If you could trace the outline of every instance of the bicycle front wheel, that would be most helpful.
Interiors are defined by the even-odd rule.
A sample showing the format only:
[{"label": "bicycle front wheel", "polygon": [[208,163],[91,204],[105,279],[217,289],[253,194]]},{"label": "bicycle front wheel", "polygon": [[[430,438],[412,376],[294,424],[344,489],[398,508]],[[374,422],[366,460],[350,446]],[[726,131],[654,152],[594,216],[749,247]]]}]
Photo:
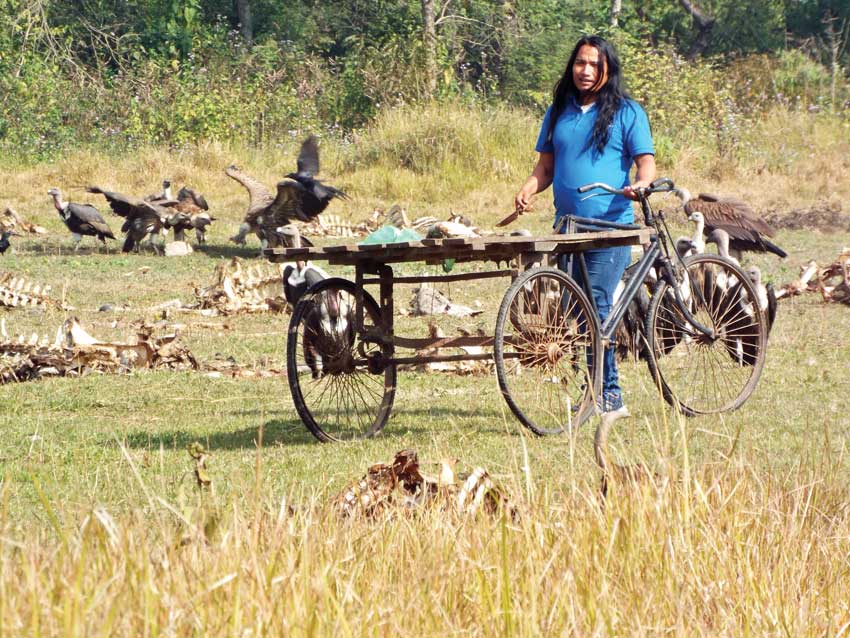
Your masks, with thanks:
[{"label": "bicycle front wheel", "polygon": [[538,435],[559,433],[578,426],[595,411],[595,401],[601,389],[601,364],[601,347],[599,323],[587,297],[579,285],[562,271],[551,268],[537,268],[520,275],[507,291],[499,309],[495,334],[494,357],[499,387],[509,407],[523,425]]},{"label": "bicycle front wheel", "polygon": [[[386,354],[377,343],[362,341],[355,325],[357,314],[356,284],[345,279],[331,278],[319,282],[307,290],[295,306],[288,330],[287,355],[287,376],[296,410],[307,428],[320,440],[326,442],[371,437],[381,430],[389,416],[396,390],[396,366],[386,362]],[[382,324],[380,309],[370,294],[362,292],[364,331]]]},{"label": "bicycle front wheel", "polygon": [[[753,283],[735,263],[717,255],[702,254],[687,258],[679,289],[682,305],[676,301],[673,289],[665,281],[660,281],[655,290],[646,319],[646,331],[649,338],[649,368],[666,401],[687,416],[719,413],[734,410],[742,405],[755,389],[765,362],[767,338],[766,322]],[[711,333],[706,335],[690,322],[682,307],[686,308],[693,318]]]}]

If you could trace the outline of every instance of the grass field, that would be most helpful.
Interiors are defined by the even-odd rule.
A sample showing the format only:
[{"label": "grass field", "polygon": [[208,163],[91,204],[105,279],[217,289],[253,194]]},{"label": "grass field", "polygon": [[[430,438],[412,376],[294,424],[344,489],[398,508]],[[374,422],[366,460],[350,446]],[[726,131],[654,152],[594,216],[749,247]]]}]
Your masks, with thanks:
[{"label": "grass field", "polygon": [[[742,409],[721,418],[680,419],[664,407],[643,365],[625,365],[622,374],[632,418],[619,422],[612,444],[619,460],[646,463],[664,477],[653,487],[618,490],[604,507],[598,499],[599,473],[592,456],[593,423],[574,436],[536,438],[523,431],[499,395],[495,377],[401,372],[392,418],[380,438],[346,445],[320,445],[298,421],[284,377],[235,379],[163,372],[49,380],[0,386],[0,636],[79,635],[173,636],[443,635],[847,636],[850,625],[850,464],[846,455],[850,431],[850,312],[812,295],[782,301],[759,388]],[[8,204],[49,230],[47,237],[19,239],[0,267],[54,287],[95,337],[127,338],[132,319],[160,320],[153,306],[172,298],[192,301],[192,284],[207,284],[220,260],[233,256],[255,260],[257,243],[241,249],[230,244],[247,198],[220,170],[236,158],[270,185],[291,161],[210,146],[178,159],[155,151],[144,157],[111,158],[85,153],[47,165],[7,169],[0,179]],[[70,199],[78,201],[87,182],[135,193],[153,192],[166,174],[204,190],[217,218],[206,249],[179,260],[85,249],[76,254],[45,193],[50,186],[70,187]],[[408,446],[429,462],[451,457],[488,468],[521,512],[518,519],[456,516],[437,510],[370,521],[341,521],[326,504],[373,462],[389,462],[396,451]],[[375,205],[405,204],[411,216],[460,212],[487,229],[509,211],[509,203],[534,158],[518,152],[474,187],[412,169],[397,176],[379,163],[338,178],[354,197],[332,213],[363,220]],[[169,316],[200,361],[229,357],[257,368],[283,368],[288,314],[209,318],[178,312]],[[790,186],[794,170],[822,181],[839,174],[848,154],[809,160],[772,172],[712,178],[695,159],[670,176],[693,189],[741,193],[760,209],[814,204],[811,181],[779,198],[775,185]],[[811,258],[827,264],[850,242],[848,232],[820,233],[782,231],[775,241],[791,253],[787,260],[753,259],[778,285],[796,277],[799,264]],[[486,308],[471,324],[491,332],[506,279],[450,287],[452,300]],[[69,312],[18,309],[0,313],[9,333],[53,334]],[[198,491],[187,446],[200,441],[210,452],[211,489]],[[552,208],[544,194],[536,215],[521,220],[531,231],[545,232]],[[327,177],[342,175],[351,150],[327,148]],[[849,184],[837,183],[820,201],[847,200]],[[424,333],[425,321],[401,318],[406,333]],[[97,312],[106,302],[128,307],[122,312]],[[430,267],[404,266],[404,273],[428,272]]]}]

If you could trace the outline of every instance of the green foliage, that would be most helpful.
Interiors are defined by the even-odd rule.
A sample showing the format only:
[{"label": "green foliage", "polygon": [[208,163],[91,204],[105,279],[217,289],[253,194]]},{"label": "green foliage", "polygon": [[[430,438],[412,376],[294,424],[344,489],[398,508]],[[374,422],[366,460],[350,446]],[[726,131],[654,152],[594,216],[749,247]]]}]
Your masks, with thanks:
[{"label": "green foliage", "polygon": [[[690,18],[676,0],[625,3],[617,30],[608,27],[608,4],[561,0],[469,0],[448,3],[437,1],[437,91],[432,95],[426,76],[420,3],[403,0],[309,0],[299,3],[250,0],[254,35],[250,48],[241,38],[235,4],[230,0],[89,0],[85,3],[0,1],[0,149],[24,158],[50,157],[75,146],[95,144],[119,150],[147,143],[180,147],[206,140],[235,141],[261,146],[278,143],[307,129],[347,134],[378,119],[384,111],[433,99],[470,104],[509,103],[543,111],[578,34],[605,32],[619,45],[632,92],[650,111],[662,161],[673,162],[682,140],[713,138],[719,148],[734,150],[740,126],[778,101],[790,108],[827,105],[836,110],[848,97],[846,77],[837,73],[834,101],[830,73],[824,66],[826,41],[824,17],[835,16],[837,30],[850,9],[832,0],[804,3],[761,0],[744,5],[726,0],[706,0],[703,7],[717,19],[709,46],[719,57],[684,60],[696,34]],[[800,49],[782,50],[786,30],[808,44]]]},{"label": "green foliage", "polygon": [[718,136],[718,142],[723,136],[723,131],[728,128],[730,109],[734,108],[731,91],[714,65],[706,61],[686,62],[670,47],[648,48],[636,39],[621,36],[616,39],[629,92],[646,110],[650,118],[657,147],[657,159],[662,164],[671,165],[677,160],[676,149],[695,141]]}]

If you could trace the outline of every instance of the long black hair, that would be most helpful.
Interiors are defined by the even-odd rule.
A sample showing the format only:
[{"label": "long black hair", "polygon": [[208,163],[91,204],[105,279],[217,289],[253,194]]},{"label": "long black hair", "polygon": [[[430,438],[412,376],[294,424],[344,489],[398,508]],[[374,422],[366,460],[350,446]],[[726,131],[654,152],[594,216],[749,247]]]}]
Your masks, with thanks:
[{"label": "long black hair", "polygon": [[564,73],[555,85],[553,92],[552,109],[550,115],[548,136],[551,141],[557,120],[566,107],[571,96],[578,99],[580,93],[574,82],[573,75],[573,67],[580,48],[586,44],[598,49],[600,61],[599,74],[602,85],[598,88],[596,102],[598,113],[588,146],[593,146],[601,154],[609,139],[611,122],[624,101],[629,98],[622,84],[619,58],[613,46],[600,36],[590,35],[581,37],[576,44],[568,61]]}]

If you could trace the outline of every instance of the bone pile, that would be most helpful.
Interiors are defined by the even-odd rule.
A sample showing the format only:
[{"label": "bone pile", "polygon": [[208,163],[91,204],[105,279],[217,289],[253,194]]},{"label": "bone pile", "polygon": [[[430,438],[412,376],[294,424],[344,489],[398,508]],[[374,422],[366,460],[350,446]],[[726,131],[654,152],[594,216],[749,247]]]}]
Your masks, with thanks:
[{"label": "bone pile", "polygon": [[801,267],[801,275],[799,279],[788,283],[778,289],[776,295],[777,299],[799,295],[805,292],[820,292],[824,302],[850,304],[850,248],[844,248],[835,261],[825,268],[820,268],[815,261],[811,261]]},{"label": "bone pile", "polygon": [[470,473],[459,473],[455,471],[456,460],[444,460],[440,463],[439,474],[431,475],[423,472],[416,452],[410,448],[397,453],[391,465],[381,463],[370,466],[362,478],[344,490],[334,501],[334,505],[341,515],[347,517],[371,517],[398,512],[421,510],[427,507],[436,507],[444,511],[470,515],[480,511],[490,514],[504,513],[512,518],[516,518],[518,514],[516,507],[509,501],[504,491],[498,487],[486,469],[477,466]]},{"label": "bone pile", "polygon": [[33,234],[45,234],[48,232],[42,227],[34,224],[22,217],[11,207],[7,207],[0,217],[0,232],[9,231],[13,230]]},{"label": "bone pile", "polygon": [[[432,373],[438,372],[455,374],[460,376],[491,375],[494,369],[494,363],[492,359],[477,360],[445,361],[434,361],[415,364],[403,364],[399,368]],[[416,351],[416,357],[426,357],[439,356],[443,354],[448,354],[447,349],[442,347],[438,340],[434,346]],[[432,321],[428,324],[429,337],[433,339],[446,339],[446,335],[438,325]],[[459,346],[460,350],[470,355],[482,354],[485,349],[481,346]],[[465,329],[459,328],[460,336],[470,336],[471,332]],[[479,328],[478,336],[483,336],[482,332]],[[509,368],[513,372],[515,367],[513,366]]]},{"label": "bone pile", "polygon": [[209,314],[231,315],[239,313],[282,312],[287,306],[283,293],[282,273],[283,265],[259,265],[245,266],[241,260],[235,257],[229,262],[223,262],[215,268],[213,284],[201,288],[195,287],[194,292],[199,306],[202,310],[213,311]]},{"label": "bone pile", "polygon": [[10,272],[0,272],[0,307],[12,308],[17,307],[32,307],[39,306],[46,307],[50,306],[65,309],[71,309],[49,297],[51,286],[42,285],[31,282]]},{"label": "bone pile", "polygon": [[127,343],[101,341],[88,334],[74,317],[64,322],[53,339],[35,334],[10,338],[6,329],[5,321],[0,320],[0,384],[32,380],[53,376],[82,376],[93,372],[102,373],[119,373],[141,368],[179,370],[198,369],[198,364],[191,352],[180,341],[177,334],[158,336],[153,335],[153,327],[143,322],[136,323],[136,334]]}]

